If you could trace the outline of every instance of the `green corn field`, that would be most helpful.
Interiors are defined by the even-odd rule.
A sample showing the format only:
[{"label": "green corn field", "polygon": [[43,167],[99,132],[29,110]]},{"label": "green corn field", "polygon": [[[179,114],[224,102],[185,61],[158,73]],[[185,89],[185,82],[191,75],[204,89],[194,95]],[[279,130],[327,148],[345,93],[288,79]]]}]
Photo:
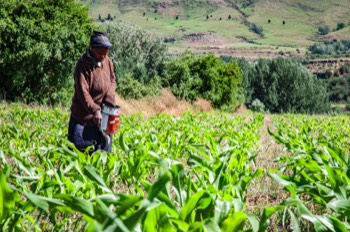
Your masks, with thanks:
[{"label": "green corn field", "polygon": [[[82,153],[67,141],[69,113],[67,109],[0,103],[0,231],[253,231],[350,231],[350,120],[348,116],[267,115],[248,112],[242,116],[215,112],[209,113],[186,113],[180,117],[160,114],[147,119],[140,115],[122,116],[119,132],[114,135],[112,153],[97,151],[90,156],[88,151]],[[253,193],[265,192],[275,199],[261,204],[255,203],[253,196],[258,198],[262,195]],[[272,146],[280,148],[268,166],[261,161],[271,158]]]}]

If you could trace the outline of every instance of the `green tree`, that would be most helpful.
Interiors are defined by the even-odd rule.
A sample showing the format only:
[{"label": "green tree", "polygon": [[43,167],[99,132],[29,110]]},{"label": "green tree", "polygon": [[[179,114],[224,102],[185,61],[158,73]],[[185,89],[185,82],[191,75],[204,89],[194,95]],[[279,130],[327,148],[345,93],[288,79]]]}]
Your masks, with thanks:
[{"label": "green tree", "polygon": [[169,63],[167,67],[168,76],[167,77],[167,83],[173,91],[176,96],[191,101],[195,100],[198,98],[203,98],[212,102],[215,107],[228,106],[236,106],[240,103],[237,99],[241,99],[242,90],[241,87],[242,77],[239,66],[235,62],[225,63],[220,59],[214,56],[213,54],[200,56],[197,57],[191,53]]},{"label": "green tree", "polygon": [[167,73],[165,80],[163,82],[164,87],[170,87],[175,96],[180,99],[185,99],[189,101],[193,101],[197,99],[200,93],[199,91],[201,84],[202,86],[202,81],[198,75],[194,75],[191,71],[191,67],[192,67],[195,60],[193,54],[187,54],[179,58],[168,62],[166,67]]},{"label": "green tree", "polygon": [[71,84],[73,69],[76,62],[80,55],[87,48],[89,41],[89,37],[94,28],[92,23],[92,19],[88,17],[88,8],[78,1],[72,0],[28,0],[24,1],[12,0],[1,0],[0,5],[0,86],[3,97],[9,100],[21,99],[28,102],[33,101],[44,102],[48,100],[52,102],[59,100],[60,94],[63,89]]},{"label": "green tree", "polygon": [[321,25],[318,29],[320,35],[326,35],[330,32],[330,28],[326,25]]},{"label": "green tree", "polygon": [[341,22],[342,23],[337,23],[337,25],[336,30],[340,30],[344,28],[345,28],[345,23]]},{"label": "green tree", "polygon": [[270,60],[259,59],[256,64],[253,65],[250,75],[251,80],[250,83],[250,87],[253,91],[251,98],[260,100],[270,112],[281,112],[304,113],[313,113],[324,112],[328,110],[330,106],[326,87],[324,82],[318,79],[313,75],[299,62],[292,59],[278,58]]},{"label": "green tree", "polygon": [[263,31],[263,27],[261,25],[254,23],[253,22],[250,26],[250,30],[255,33],[261,36],[264,36]]},{"label": "green tree", "polygon": [[331,102],[338,103],[343,103],[347,102],[348,99],[350,99],[350,76],[345,77],[333,78],[329,80],[326,80],[329,94],[329,98]]},{"label": "green tree", "polygon": [[251,87],[252,78],[250,72],[251,74],[252,61],[250,61],[244,58],[233,58],[229,59],[229,62],[236,62],[239,66],[241,71],[242,77],[242,89],[244,96],[244,102],[249,105],[251,104],[254,99],[252,99],[253,90]]}]

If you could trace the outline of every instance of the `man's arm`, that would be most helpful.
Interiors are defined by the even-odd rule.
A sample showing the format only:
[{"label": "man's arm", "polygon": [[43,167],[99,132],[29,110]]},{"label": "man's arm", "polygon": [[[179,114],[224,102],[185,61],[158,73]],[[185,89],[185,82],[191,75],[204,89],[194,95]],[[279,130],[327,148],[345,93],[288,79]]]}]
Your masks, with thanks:
[{"label": "man's arm", "polygon": [[89,88],[89,83],[87,82],[87,78],[88,80],[90,74],[89,74],[79,65],[78,64],[74,72],[75,86],[76,84],[75,90],[78,98],[83,106],[90,114],[94,114],[96,111],[101,110],[100,106],[94,102],[89,92],[90,86]]},{"label": "man's arm", "polygon": [[111,60],[109,60],[109,64],[110,74],[111,85],[110,85],[108,90],[104,98],[103,102],[106,103],[111,106],[115,106],[116,104],[115,98],[116,82],[116,76],[114,72],[114,68],[113,64]]}]

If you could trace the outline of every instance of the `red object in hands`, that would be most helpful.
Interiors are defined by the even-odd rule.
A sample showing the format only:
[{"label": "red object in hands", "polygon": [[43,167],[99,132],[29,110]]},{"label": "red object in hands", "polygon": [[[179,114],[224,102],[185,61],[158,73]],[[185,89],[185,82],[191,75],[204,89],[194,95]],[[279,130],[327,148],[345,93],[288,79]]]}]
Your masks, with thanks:
[{"label": "red object in hands", "polygon": [[117,132],[119,125],[120,119],[120,115],[116,115],[118,116],[108,116],[108,119],[106,131],[107,134],[115,134]]},{"label": "red object in hands", "polygon": [[121,108],[118,106],[114,107],[110,107],[105,105],[103,105],[102,110],[102,117],[101,130],[105,132],[107,134],[114,134],[118,131],[120,119],[121,112]]}]

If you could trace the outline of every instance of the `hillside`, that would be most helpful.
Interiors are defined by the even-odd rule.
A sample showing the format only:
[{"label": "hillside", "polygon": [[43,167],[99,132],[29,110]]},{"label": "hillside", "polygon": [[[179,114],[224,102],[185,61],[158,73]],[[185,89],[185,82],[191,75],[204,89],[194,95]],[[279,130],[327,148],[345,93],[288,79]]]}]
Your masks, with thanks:
[{"label": "hillside", "polygon": [[[84,0],[83,2],[90,6],[90,15],[94,18],[103,20],[109,16],[114,20],[123,20],[153,31],[166,39],[176,41],[169,43],[170,53],[177,53],[189,48],[198,52],[211,51],[222,54],[240,54],[246,56],[274,56],[283,53],[303,54],[308,46],[319,41],[338,39],[350,39],[350,21],[348,16],[350,12],[350,0],[329,0],[325,1],[307,0],[193,0],[157,0],[151,1],[129,0]],[[263,37],[249,29],[254,24],[260,26],[263,30]],[[318,30],[321,26],[329,28],[329,33],[321,36]],[[346,26],[340,30],[335,30],[340,22]]]}]

